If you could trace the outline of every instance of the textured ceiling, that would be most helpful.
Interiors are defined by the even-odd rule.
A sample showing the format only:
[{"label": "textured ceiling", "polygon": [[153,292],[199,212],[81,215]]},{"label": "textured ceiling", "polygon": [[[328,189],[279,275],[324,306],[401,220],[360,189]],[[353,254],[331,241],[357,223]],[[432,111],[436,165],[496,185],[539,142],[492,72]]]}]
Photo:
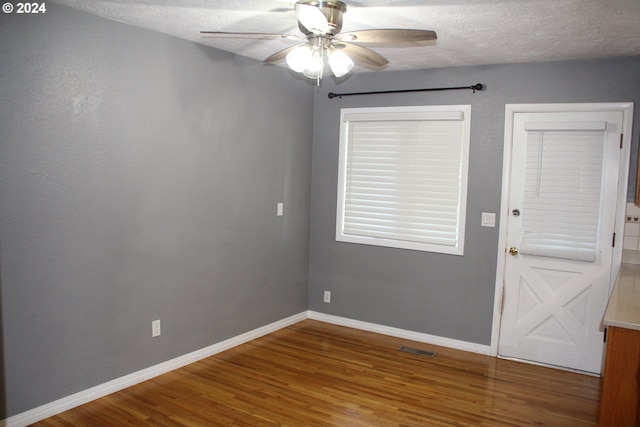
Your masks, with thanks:
[{"label": "textured ceiling", "polygon": [[[363,29],[382,28],[403,28],[435,30],[439,40],[417,47],[382,47],[368,45],[391,61],[386,70],[398,70],[503,63],[535,62],[640,55],[640,0],[355,0],[347,2],[348,8],[344,18],[343,32]],[[200,38],[199,30],[299,34],[292,0],[56,0],[54,1],[110,19],[157,31],[261,60],[276,52],[297,42],[283,40],[244,40]],[[356,66],[354,72],[369,71]]]}]

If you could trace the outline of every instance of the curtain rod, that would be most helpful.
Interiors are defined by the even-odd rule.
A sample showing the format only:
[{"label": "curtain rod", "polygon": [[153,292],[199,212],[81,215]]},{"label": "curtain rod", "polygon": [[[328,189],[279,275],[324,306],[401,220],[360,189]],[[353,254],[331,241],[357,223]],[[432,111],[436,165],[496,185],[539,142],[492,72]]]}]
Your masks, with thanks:
[{"label": "curtain rod", "polygon": [[342,98],[343,96],[366,95],[378,94],[401,93],[411,92],[434,91],[459,90],[472,90],[474,94],[476,91],[480,91],[484,90],[485,86],[479,83],[471,86],[454,87],[436,88],[417,89],[397,90],[383,91],[367,92],[345,93],[335,93],[331,92],[327,95],[331,99],[337,97]]}]

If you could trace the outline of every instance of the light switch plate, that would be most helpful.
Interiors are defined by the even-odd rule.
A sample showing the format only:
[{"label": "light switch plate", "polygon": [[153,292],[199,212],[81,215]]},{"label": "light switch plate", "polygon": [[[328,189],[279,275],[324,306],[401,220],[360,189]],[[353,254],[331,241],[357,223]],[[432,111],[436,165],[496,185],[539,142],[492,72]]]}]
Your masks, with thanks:
[{"label": "light switch plate", "polygon": [[495,221],[496,215],[495,213],[491,213],[483,212],[482,215],[481,225],[484,227],[495,227]]}]

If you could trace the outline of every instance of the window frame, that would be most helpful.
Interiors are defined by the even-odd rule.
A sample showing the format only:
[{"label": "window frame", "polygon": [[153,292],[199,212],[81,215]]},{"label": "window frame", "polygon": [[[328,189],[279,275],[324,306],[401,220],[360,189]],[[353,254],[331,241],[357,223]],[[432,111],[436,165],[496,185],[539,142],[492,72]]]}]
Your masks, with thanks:
[{"label": "window frame", "polygon": [[[470,141],[471,105],[434,105],[429,106],[374,107],[354,108],[341,108],[340,116],[339,161],[336,218],[336,241],[341,242],[405,249],[462,256],[464,255],[465,232],[466,224],[466,211],[468,191],[469,155]],[[438,113],[455,113],[462,112],[463,131],[459,169],[459,182],[458,203],[456,223],[456,242],[453,246],[431,243],[363,236],[343,233],[346,201],[346,189],[348,142],[348,126],[344,116],[355,116],[370,115],[375,122],[376,117],[396,114],[417,115],[431,115],[434,120],[439,120]],[[376,121],[385,121],[383,118]]]}]

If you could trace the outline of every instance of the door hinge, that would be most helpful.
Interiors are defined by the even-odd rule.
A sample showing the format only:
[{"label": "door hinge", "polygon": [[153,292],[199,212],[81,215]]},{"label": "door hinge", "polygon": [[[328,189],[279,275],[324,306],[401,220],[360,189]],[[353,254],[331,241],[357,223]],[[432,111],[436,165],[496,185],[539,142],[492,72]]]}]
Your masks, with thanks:
[{"label": "door hinge", "polygon": [[615,246],[616,233],[614,231],[612,241],[612,247],[616,247]]},{"label": "door hinge", "polygon": [[619,148],[622,149],[623,147],[623,134],[620,134],[620,143]]}]

